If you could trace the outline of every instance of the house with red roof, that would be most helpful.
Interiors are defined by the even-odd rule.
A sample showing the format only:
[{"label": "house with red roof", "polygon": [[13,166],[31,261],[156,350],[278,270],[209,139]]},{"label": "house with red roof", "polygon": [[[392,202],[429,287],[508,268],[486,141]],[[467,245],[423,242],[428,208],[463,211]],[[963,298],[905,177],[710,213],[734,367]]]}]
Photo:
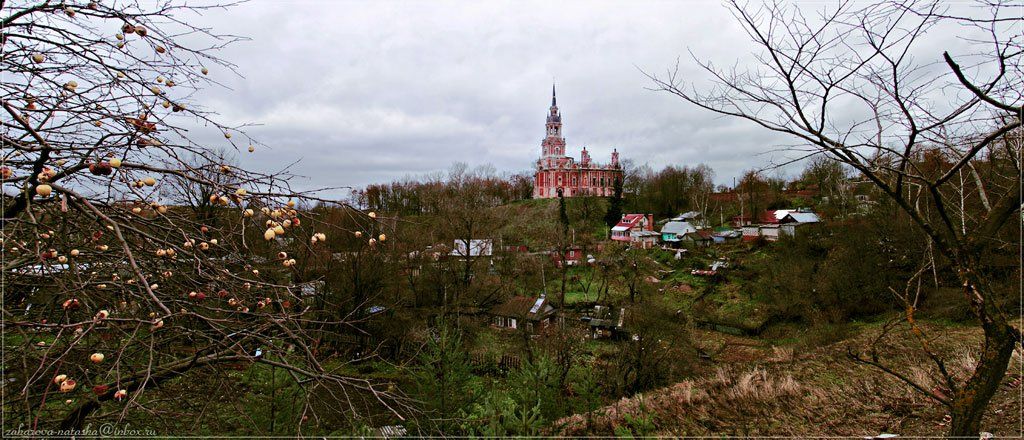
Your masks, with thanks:
[{"label": "house with red roof", "polygon": [[563,261],[568,266],[576,266],[581,264],[584,259],[582,247],[574,246],[565,249],[564,256],[560,257],[558,250],[550,251],[549,256],[556,267],[561,268]]},{"label": "house with red roof", "polygon": [[640,243],[645,246],[650,243],[656,243],[659,234],[654,232],[654,222],[652,214],[624,214],[621,220],[611,229],[611,239],[616,241]]},{"label": "house with red roof", "polygon": [[798,212],[794,209],[778,209],[776,210],[767,210],[763,212],[760,219],[759,219],[761,223],[766,224],[779,224],[781,220],[789,214],[793,212]]}]

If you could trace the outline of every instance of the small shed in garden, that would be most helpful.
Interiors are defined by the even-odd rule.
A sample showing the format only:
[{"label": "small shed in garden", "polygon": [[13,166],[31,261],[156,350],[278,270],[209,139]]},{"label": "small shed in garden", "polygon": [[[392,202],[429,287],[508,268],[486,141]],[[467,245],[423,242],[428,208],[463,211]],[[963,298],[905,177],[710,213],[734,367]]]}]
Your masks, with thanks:
[{"label": "small shed in garden", "polygon": [[695,231],[684,235],[681,239],[681,244],[692,247],[705,247],[710,246],[713,242],[712,234],[708,231]]},{"label": "small shed in garden", "polygon": [[591,316],[584,318],[588,323],[591,338],[594,339],[608,337],[615,339],[620,339],[626,337],[629,333],[624,326],[626,312],[626,308],[622,307],[615,307],[595,305]]}]

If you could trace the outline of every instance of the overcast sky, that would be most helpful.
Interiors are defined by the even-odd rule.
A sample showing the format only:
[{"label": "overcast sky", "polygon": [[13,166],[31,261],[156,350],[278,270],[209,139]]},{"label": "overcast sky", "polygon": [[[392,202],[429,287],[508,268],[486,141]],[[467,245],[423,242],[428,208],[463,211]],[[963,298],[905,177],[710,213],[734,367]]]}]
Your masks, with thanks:
[{"label": "overcast sky", "polygon": [[768,152],[784,141],[747,122],[716,117],[667,94],[647,90],[652,84],[640,70],[662,73],[681,59],[681,71],[688,80],[703,81],[688,52],[726,64],[748,61],[751,47],[746,35],[721,3],[715,1],[613,2],[518,2],[268,1],[255,0],[224,12],[208,11],[204,17],[219,31],[251,37],[221,52],[223,57],[237,64],[241,78],[216,69],[210,73],[232,90],[212,89],[198,97],[220,112],[226,122],[263,124],[249,132],[272,148],[272,152],[241,153],[243,166],[267,169],[301,158],[294,171],[309,178],[296,183],[303,187],[358,186],[447,169],[456,160],[475,165],[492,164],[503,173],[530,170],[539,154],[553,78],[556,82],[569,154],[578,157],[580,148],[586,146],[596,161],[607,161],[613,147],[626,159],[651,166],[708,164],[715,170],[717,183],[729,183],[742,171],[782,160]]}]

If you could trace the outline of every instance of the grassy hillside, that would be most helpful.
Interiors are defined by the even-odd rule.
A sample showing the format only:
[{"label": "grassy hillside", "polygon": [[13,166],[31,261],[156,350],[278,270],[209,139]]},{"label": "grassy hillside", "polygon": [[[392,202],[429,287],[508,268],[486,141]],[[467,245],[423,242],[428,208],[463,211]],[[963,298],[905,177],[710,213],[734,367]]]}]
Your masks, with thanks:
[{"label": "grassy hillside", "polygon": [[[855,335],[844,341],[803,352],[798,338],[780,346],[762,339],[729,336],[707,331],[696,331],[694,339],[713,355],[714,366],[701,375],[667,387],[623,399],[590,414],[578,414],[553,423],[553,434],[576,435],[754,436],[873,436],[884,432],[898,434],[903,437],[940,435],[947,430],[948,419],[943,407],[878,369],[851,361],[847,350],[859,351],[872,342],[882,328],[881,324],[856,325]],[[997,436],[1019,435],[1021,412],[1020,400],[1022,364],[1018,351],[986,416],[985,427]],[[929,323],[926,328],[936,349],[947,356],[950,368],[958,375],[967,374],[974,360],[970,347],[976,347],[981,335],[975,328]],[[917,351],[917,347],[906,332],[898,332],[879,349],[879,357],[892,361],[891,366],[935,387],[927,376],[932,364]]]}]

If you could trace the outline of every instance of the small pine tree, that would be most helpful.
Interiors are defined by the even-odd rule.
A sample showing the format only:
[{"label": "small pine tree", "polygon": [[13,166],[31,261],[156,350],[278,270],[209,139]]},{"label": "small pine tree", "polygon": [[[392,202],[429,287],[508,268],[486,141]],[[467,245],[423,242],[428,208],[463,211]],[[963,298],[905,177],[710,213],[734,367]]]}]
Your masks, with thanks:
[{"label": "small pine tree", "polygon": [[543,421],[551,421],[565,414],[567,408],[560,408],[558,403],[560,390],[558,383],[558,375],[553,361],[547,355],[542,355],[531,361],[523,362],[520,368],[511,374],[508,382],[512,389],[513,398],[521,408],[537,408]]},{"label": "small pine tree", "polygon": [[418,367],[413,373],[418,398],[423,403],[425,412],[437,422],[436,428],[442,433],[452,433],[459,429],[458,419],[465,415],[475,397],[472,386],[473,377],[468,354],[462,345],[462,336],[460,331],[441,321],[419,356]]},{"label": "small pine tree", "polygon": [[535,436],[540,434],[544,424],[540,411],[539,405],[523,406],[510,396],[507,391],[499,389],[491,389],[474,407],[469,417],[471,423],[463,431],[468,434],[473,434],[485,437],[503,437],[516,435],[525,436]]},{"label": "small pine tree", "polygon": [[600,373],[591,362],[583,362],[573,367],[571,374],[572,378],[571,383],[572,390],[575,397],[571,402],[572,412],[586,414],[587,432],[589,432],[593,421],[593,412],[597,410],[602,403],[601,395],[602,385],[596,376]]},{"label": "small pine tree", "polygon": [[563,192],[560,188],[558,191],[559,205],[559,220],[562,227],[562,231],[563,237],[568,236],[568,230],[570,221],[567,212],[566,208],[566,204]]},{"label": "small pine tree", "polygon": [[621,179],[615,179],[613,189],[613,195],[610,199],[609,207],[605,216],[605,223],[610,227],[614,227],[621,219],[623,214],[622,209],[623,184]]}]

